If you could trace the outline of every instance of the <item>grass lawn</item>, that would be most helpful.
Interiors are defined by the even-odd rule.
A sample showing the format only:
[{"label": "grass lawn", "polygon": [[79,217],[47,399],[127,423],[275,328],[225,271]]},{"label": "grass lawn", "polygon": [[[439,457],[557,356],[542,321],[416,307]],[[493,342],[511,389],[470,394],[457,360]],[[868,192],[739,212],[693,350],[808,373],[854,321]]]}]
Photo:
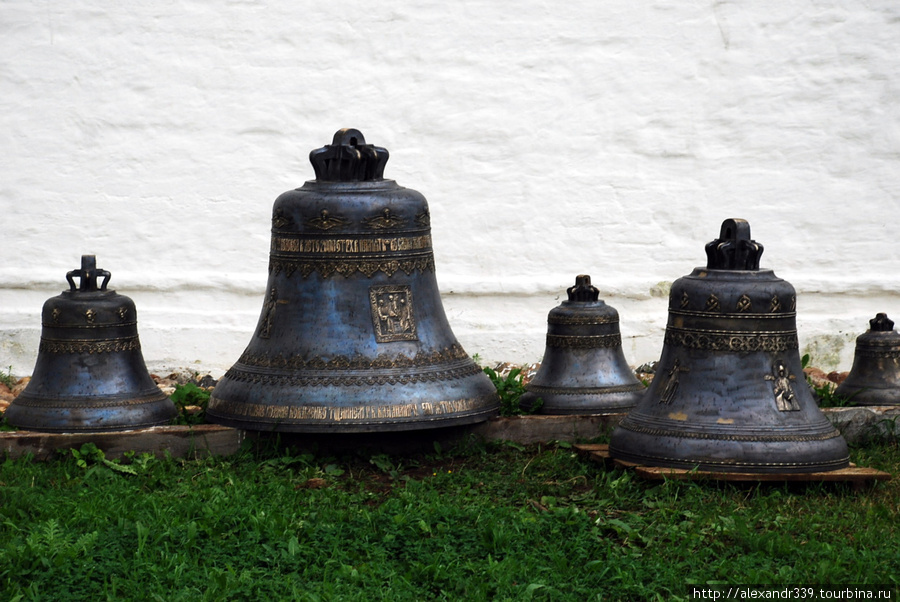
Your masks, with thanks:
[{"label": "grass lawn", "polygon": [[[846,484],[748,485],[646,482],[622,470],[607,471],[577,456],[569,445],[523,446],[466,441],[454,449],[399,456],[361,452],[338,455],[292,451],[274,445],[246,450],[232,457],[187,461],[141,456],[110,464],[91,445],[47,463],[8,459],[0,465],[0,599],[5,600],[529,600],[684,600],[688,584],[724,583],[809,584],[900,584],[900,479],[856,491]],[[896,474],[900,465],[900,446],[889,443],[852,450],[853,462]]]}]

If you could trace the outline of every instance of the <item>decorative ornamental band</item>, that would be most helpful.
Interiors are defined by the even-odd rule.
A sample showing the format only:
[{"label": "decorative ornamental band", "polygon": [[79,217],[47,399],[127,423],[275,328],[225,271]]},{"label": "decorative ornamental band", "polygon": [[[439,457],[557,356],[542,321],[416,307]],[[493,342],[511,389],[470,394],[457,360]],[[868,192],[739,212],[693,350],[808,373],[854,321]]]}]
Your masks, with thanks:
[{"label": "decorative ornamental band", "polygon": [[637,424],[627,418],[619,424],[620,428],[637,433],[658,437],[670,437],[696,439],[744,442],[801,442],[822,441],[841,436],[839,431],[835,429],[823,433],[805,434],[740,434],[716,432],[694,432],[681,429],[675,430],[648,427]]},{"label": "decorative ornamental band", "polygon": [[604,387],[555,387],[529,384],[525,386],[526,391],[534,394],[586,396],[591,395],[601,395],[633,392],[645,390],[644,384],[639,383],[633,384],[619,385]]},{"label": "decorative ornamental band", "polygon": [[900,349],[896,346],[891,347],[885,346],[866,346],[857,344],[855,351],[855,356],[879,359],[900,359]]},{"label": "decorative ornamental band", "polygon": [[477,365],[473,364],[456,368],[409,374],[378,373],[358,375],[351,374],[336,376],[325,375],[321,376],[305,375],[295,373],[277,374],[260,373],[244,370],[234,367],[227,371],[225,377],[236,381],[252,383],[258,385],[305,387],[319,387],[328,386],[343,387],[397,385],[405,385],[423,382],[436,382],[459,379],[481,373],[481,369]]},{"label": "decorative ornamental band", "polygon": [[296,238],[273,236],[271,246],[272,251],[278,253],[294,253],[318,255],[346,255],[351,254],[390,253],[427,250],[432,249],[431,235],[426,235],[407,237],[377,238]]},{"label": "decorative ornamental band", "polygon": [[816,472],[838,469],[847,465],[849,461],[849,455],[838,459],[825,462],[820,461],[806,462],[760,462],[733,460],[717,460],[709,457],[702,459],[692,459],[652,454],[635,454],[619,450],[611,445],[609,450],[617,457],[626,458],[638,464],[646,464],[647,460],[671,462],[685,466],[695,466],[700,465],[709,467],[746,468],[803,468],[807,467],[814,468]]},{"label": "decorative ornamental band", "polygon": [[347,278],[358,273],[371,277],[380,271],[390,277],[396,272],[401,271],[408,275],[418,272],[423,273],[435,271],[434,257],[429,253],[427,256],[406,259],[360,260],[330,260],[290,259],[270,257],[269,266],[269,272],[278,275],[283,271],[288,278],[298,272],[302,278],[306,278],[316,272],[325,279],[336,273]]},{"label": "decorative ornamental band", "polygon": [[585,336],[547,334],[545,346],[555,348],[584,349],[607,348],[621,347],[621,336],[618,332],[614,334]]},{"label": "decorative ornamental band", "polygon": [[140,397],[127,398],[123,399],[117,398],[104,398],[92,397],[82,400],[75,397],[63,400],[32,396],[23,394],[18,396],[15,401],[16,405],[41,408],[45,410],[62,409],[68,410],[75,409],[92,409],[110,407],[132,406],[152,403],[157,404],[169,398],[161,391],[152,392]]},{"label": "decorative ornamental band", "polygon": [[671,315],[676,315],[693,318],[709,318],[721,320],[726,319],[751,320],[777,320],[796,319],[796,312],[766,313],[729,313],[696,311],[670,308],[668,312]]},{"label": "decorative ornamental band", "polygon": [[459,343],[444,349],[432,352],[420,352],[411,358],[401,354],[392,355],[382,354],[374,358],[338,356],[327,360],[317,357],[306,360],[296,355],[285,356],[280,355],[273,357],[266,354],[257,354],[246,351],[241,355],[237,363],[244,366],[277,369],[300,370],[380,370],[431,367],[467,360],[475,366]]},{"label": "decorative ornamental band", "polygon": [[548,318],[548,324],[559,325],[605,325],[618,324],[619,320],[617,316],[558,316],[550,315]]},{"label": "decorative ornamental band", "polygon": [[494,401],[490,398],[478,398],[386,405],[368,405],[356,407],[305,405],[268,405],[245,403],[219,399],[213,394],[209,402],[208,410],[209,414],[227,417],[244,416],[254,418],[287,421],[332,423],[346,421],[376,421],[471,413],[483,411]]},{"label": "decorative ornamental band", "polygon": [[97,340],[63,340],[41,339],[38,352],[54,354],[94,354],[133,351],[142,349],[137,335],[119,339]]},{"label": "decorative ornamental band", "polygon": [[715,351],[736,352],[780,352],[799,348],[797,331],[768,332],[742,332],[680,329],[669,326],[666,330],[664,338],[664,345]]}]

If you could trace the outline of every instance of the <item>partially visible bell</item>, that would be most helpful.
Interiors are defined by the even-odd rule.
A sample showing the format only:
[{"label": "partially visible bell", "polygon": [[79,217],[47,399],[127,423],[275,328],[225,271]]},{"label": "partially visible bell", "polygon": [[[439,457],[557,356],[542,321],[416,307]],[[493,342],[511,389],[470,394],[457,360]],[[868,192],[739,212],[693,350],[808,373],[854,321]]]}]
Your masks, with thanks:
[{"label": "partially visible bell", "polygon": [[622,349],[618,312],[599,298],[599,290],[592,286],[589,275],[578,275],[574,286],[567,289],[568,299],[549,312],[545,352],[538,372],[526,387],[526,393],[522,396],[521,405],[527,409],[540,402],[539,412],[546,414],[592,414],[627,410],[635,405],[645,390],[628,365]]},{"label": "partially visible bell", "polygon": [[732,472],[769,473],[810,473],[848,467],[849,459],[846,442],[817,406],[804,376],[798,349],[794,288],[769,270],[758,268],[763,246],[751,239],[748,222],[731,218],[723,223],[719,238],[706,245],[708,264],[673,282],[669,299],[669,314],[663,348],[654,379],[645,396],[612,433],[609,450],[611,457],[644,465]]},{"label": "partially visible bell", "polygon": [[870,329],[857,337],[853,365],[847,377],[835,391],[835,394],[849,398],[850,402],[855,405],[881,406],[886,405],[900,405],[900,334],[893,329],[894,324],[885,313],[879,313],[870,322]]},{"label": "partially visible bell", "polygon": [[[42,331],[38,357],[30,382],[6,410],[6,420],[20,429],[55,432],[124,430],[166,424],[177,415],[174,404],[154,383],[145,365],[138,336],[135,305],[131,299],[107,288],[111,273],[97,268],[94,255],[84,255],[81,268],[66,274],[71,289],[45,302],[42,313]],[[77,288],[74,278],[81,280]],[[96,284],[102,276],[102,285]]]},{"label": "partially visible bell", "polygon": [[247,349],[216,386],[206,412],[210,421],[239,428],[268,431],[345,433],[426,429],[484,421],[498,412],[499,400],[493,384],[461,347],[447,323],[435,276],[429,209],[423,195],[382,177],[389,152],[367,143],[359,130],[347,129],[336,132],[332,144],[309,153],[317,178],[279,196],[274,203],[268,284],[259,321]]}]

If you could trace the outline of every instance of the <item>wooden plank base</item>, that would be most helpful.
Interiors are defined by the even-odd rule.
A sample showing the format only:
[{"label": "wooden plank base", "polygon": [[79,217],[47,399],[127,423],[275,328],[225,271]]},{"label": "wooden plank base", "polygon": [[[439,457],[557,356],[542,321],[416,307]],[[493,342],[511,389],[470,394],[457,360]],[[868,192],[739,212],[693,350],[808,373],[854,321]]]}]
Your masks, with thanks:
[{"label": "wooden plank base", "polygon": [[245,432],[239,430],[212,424],[202,424],[191,426],[160,426],[128,431],[105,432],[51,433],[24,431],[0,432],[0,453],[13,458],[29,455],[38,461],[51,458],[59,452],[78,447],[88,442],[94,443],[110,459],[121,458],[125,452],[132,451],[138,453],[149,452],[161,456],[167,455],[180,458],[188,457],[192,458],[213,455],[228,455],[238,452]]},{"label": "wooden plank base", "polygon": [[870,468],[858,467],[852,464],[846,468],[832,471],[809,473],[745,473],[647,466],[615,459],[610,457],[607,444],[579,444],[573,446],[579,454],[588,459],[603,465],[607,468],[619,467],[634,470],[636,475],[649,480],[710,480],[736,482],[849,482],[856,488],[873,484],[877,481],[887,481],[892,478],[889,473]]}]

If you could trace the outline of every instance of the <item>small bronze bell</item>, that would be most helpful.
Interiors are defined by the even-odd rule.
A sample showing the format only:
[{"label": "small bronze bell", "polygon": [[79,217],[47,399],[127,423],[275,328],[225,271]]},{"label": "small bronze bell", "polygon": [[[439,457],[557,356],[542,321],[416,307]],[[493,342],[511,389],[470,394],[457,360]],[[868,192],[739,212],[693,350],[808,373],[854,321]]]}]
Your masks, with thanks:
[{"label": "small bronze bell", "polygon": [[708,264],[677,280],[670,289],[668,321],[663,348],[654,379],[645,396],[612,433],[609,450],[611,457],[644,465],[735,472],[771,473],[816,472],[845,468],[849,461],[847,443],[817,407],[804,377],[798,347],[794,288],[769,270],[758,268],[763,246],[751,240],[748,222],[731,218],[722,224],[720,236],[706,246]]},{"label": "small bronze bell", "polygon": [[[42,331],[38,357],[31,381],[7,409],[6,418],[11,425],[24,429],[50,432],[105,431],[124,430],[166,424],[178,414],[173,403],[154,383],[144,363],[137,331],[135,306],[132,300],[106,288],[111,276],[110,272],[96,268],[95,256],[85,255],[81,259],[82,267],[66,274],[71,289],[45,302],[42,312]],[[77,289],[73,278],[81,279]],[[101,276],[103,280],[99,288],[97,281]]]},{"label": "small bronze bell", "polygon": [[279,196],[273,208],[271,249],[266,297],[255,333],[243,354],[216,386],[206,413],[210,421],[244,429],[295,432],[363,432],[423,429],[484,421],[498,412],[499,401],[493,384],[461,347],[450,330],[437,288],[428,205],[421,194],[382,177],[388,151],[368,144],[358,130],[338,130],[331,145],[309,153],[317,178]]},{"label": "small bronze bell", "polygon": [[840,386],[835,390],[835,394],[849,398],[854,405],[880,406],[889,405],[900,405],[900,334],[893,330],[894,324],[885,313],[879,313],[870,322],[870,329],[857,337],[854,360],[850,373]]},{"label": "small bronze bell", "polygon": [[599,290],[592,286],[589,275],[578,275],[574,286],[567,289],[568,299],[549,312],[545,352],[538,372],[527,386],[521,401],[522,408],[531,408],[541,399],[540,412],[546,414],[591,414],[622,411],[634,406],[645,390],[627,364],[622,348],[618,312],[599,298]]}]

